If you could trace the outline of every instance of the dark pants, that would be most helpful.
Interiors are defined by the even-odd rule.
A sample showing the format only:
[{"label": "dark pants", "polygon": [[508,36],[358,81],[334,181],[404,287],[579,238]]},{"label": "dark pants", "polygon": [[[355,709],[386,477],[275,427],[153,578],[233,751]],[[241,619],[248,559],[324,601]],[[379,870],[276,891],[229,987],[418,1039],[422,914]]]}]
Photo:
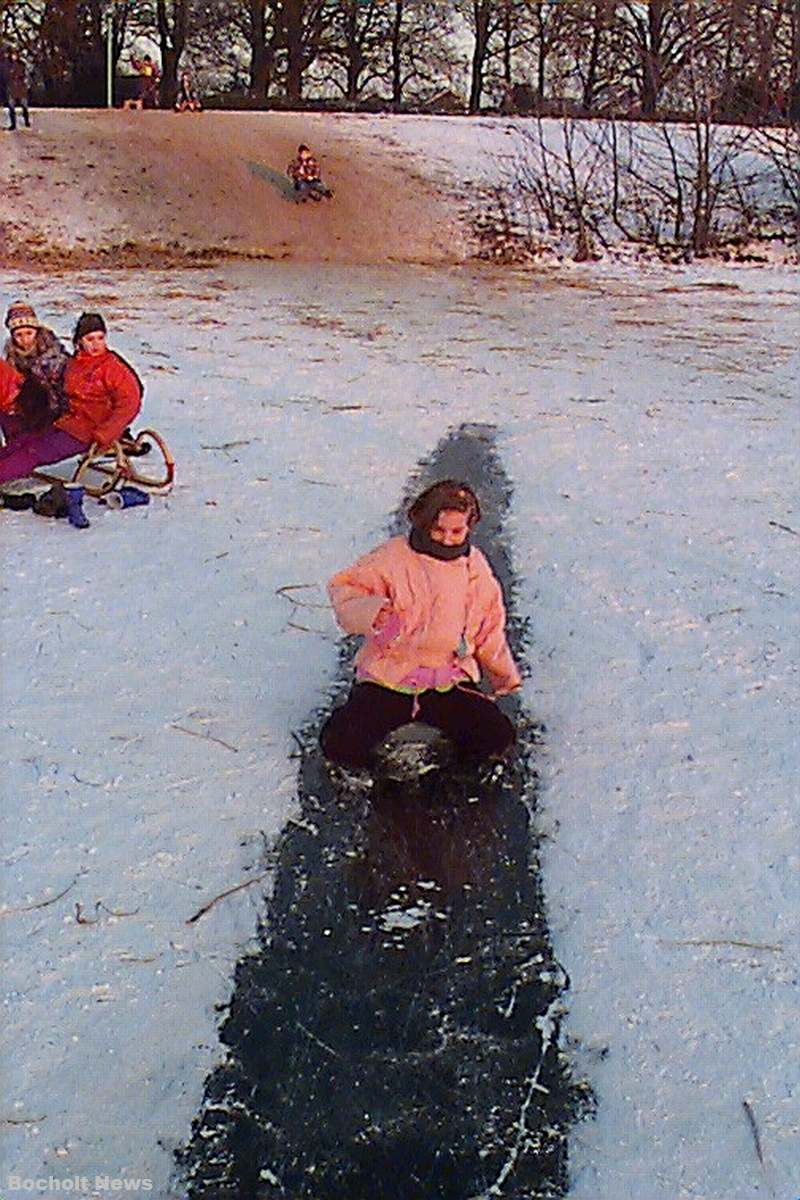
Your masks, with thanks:
[{"label": "dark pants", "polygon": [[331,194],[329,189],[327,189],[320,179],[307,180],[303,179],[295,180],[294,187],[298,200],[304,200],[310,197],[316,201],[324,197],[329,198]]},{"label": "dark pants", "polygon": [[[343,766],[358,768],[369,765],[371,751],[394,729],[411,721],[414,697],[370,682],[355,683],[346,703],[333,712],[321,731],[321,744],[327,758]],[[464,756],[479,758],[503,754],[515,741],[514,725],[494,703],[474,687],[459,686],[444,692],[431,690],[420,693],[418,719],[441,730]]]},{"label": "dark pants", "polygon": [[30,128],[30,117],[26,98],[18,98],[9,93],[5,102],[8,110],[9,118],[9,129],[14,130],[17,126],[15,104],[19,105],[21,109],[25,126]]}]

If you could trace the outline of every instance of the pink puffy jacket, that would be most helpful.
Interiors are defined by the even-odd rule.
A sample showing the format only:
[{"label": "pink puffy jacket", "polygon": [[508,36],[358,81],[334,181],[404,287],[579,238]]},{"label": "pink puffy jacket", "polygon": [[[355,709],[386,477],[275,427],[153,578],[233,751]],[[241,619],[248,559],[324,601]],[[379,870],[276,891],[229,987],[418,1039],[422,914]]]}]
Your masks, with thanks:
[{"label": "pink puffy jacket", "polygon": [[[327,587],[339,623],[346,633],[363,635],[366,640],[355,659],[359,674],[389,687],[396,687],[417,668],[461,667],[469,678],[477,682],[484,671],[494,691],[507,692],[520,685],[520,675],[505,637],[505,610],[500,586],[482,552],[473,546],[468,555],[446,562],[414,551],[405,537],[398,535],[333,577]],[[376,619],[387,612],[396,614],[400,622],[400,632],[389,643],[377,632]]]}]

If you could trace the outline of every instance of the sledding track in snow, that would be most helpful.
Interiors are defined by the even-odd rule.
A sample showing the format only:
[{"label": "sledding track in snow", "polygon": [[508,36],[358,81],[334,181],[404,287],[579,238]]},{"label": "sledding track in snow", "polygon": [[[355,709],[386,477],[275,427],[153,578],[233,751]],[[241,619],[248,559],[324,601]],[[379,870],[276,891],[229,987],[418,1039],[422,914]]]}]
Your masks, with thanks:
[{"label": "sledding track in snow", "polygon": [[[446,788],[389,800],[337,792],[315,741],[324,712],[304,731],[299,779],[300,817],[288,825],[279,842],[275,886],[261,930],[259,952],[240,961],[221,1036],[229,1057],[209,1078],[190,1142],[179,1155],[179,1174],[192,1200],[228,1197],[406,1200],[432,1195],[447,1200],[496,1196],[519,1200],[565,1194],[568,1128],[587,1101],[587,1090],[575,1084],[557,1044],[567,979],[550,946],[531,820],[536,798],[535,751],[542,732],[512,705],[521,732],[518,756],[505,773],[450,777]],[[511,489],[497,458],[491,426],[463,426],[443,440],[409,487],[413,493],[438,477],[462,477],[479,487],[484,516],[475,536],[503,583],[510,614],[510,640],[518,658],[524,650],[524,623],[514,612],[513,562],[501,528]],[[402,504],[394,528],[404,526]]]}]

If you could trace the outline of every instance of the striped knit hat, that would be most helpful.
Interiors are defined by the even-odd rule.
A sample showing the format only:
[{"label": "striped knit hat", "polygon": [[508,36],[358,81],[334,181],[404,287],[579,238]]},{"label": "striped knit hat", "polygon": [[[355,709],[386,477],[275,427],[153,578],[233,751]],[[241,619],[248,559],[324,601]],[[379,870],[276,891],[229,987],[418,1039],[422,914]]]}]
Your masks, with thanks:
[{"label": "striped knit hat", "polygon": [[10,306],[6,314],[5,323],[10,332],[22,328],[31,328],[36,329],[40,328],[40,323],[32,306],[21,301],[17,301]]}]

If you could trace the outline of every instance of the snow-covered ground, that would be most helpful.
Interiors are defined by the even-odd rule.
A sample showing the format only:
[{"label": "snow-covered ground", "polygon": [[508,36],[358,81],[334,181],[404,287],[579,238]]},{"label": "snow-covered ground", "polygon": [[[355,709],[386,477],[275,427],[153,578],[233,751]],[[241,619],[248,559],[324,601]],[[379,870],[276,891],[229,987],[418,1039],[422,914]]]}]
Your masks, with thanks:
[{"label": "snow-covered ground", "polygon": [[2,690],[5,782],[0,942],[5,992],[2,1178],[68,1178],[104,1175],[151,1181],[153,1195],[166,1195],[172,1147],[186,1138],[208,1068],[219,1059],[216,1007],[230,996],[232,967],[254,934],[263,882],[223,899],[192,925],[185,923],[206,901],[261,871],[262,835],[272,838],[295,812],[292,733],[321,701],[337,670],[337,634],[323,597],[327,575],[381,537],[417,460],[460,421],[494,422],[514,493],[510,528],[520,580],[519,606],[533,621],[526,705],[548,725],[542,800],[545,884],[556,950],[573,981],[565,1030],[577,1064],[598,1092],[598,1119],[577,1129],[571,1154],[575,1200],[793,1200],[800,1194],[798,1028],[797,670],[797,278],[778,269],[586,270],[514,274],[265,265],[176,273],[0,277],[3,305],[24,291],[64,334],[82,307],[105,311],[115,343],[147,377],[147,418],[167,436],[179,467],[173,495],[123,513],[86,504],[93,525],[84,532],[25,513],[3,512]]},{"label": "snow-covered ground", "polygon": [[[652,231],[658,229],[658,240],[666,250],[675,241],[691,247],[692,199],[701,177],[695,128],[686,125],[625,121],[537,119],[528,117],[473,117],[409,116],[385,118],[347,114],[333,118],[337,135],[351,138],[355,147],[368,139],[453,196],[465,218],[504,227],[496,199],[499,190],[515,231],[529,236],[539,255],[572,258],[576,252],[574,197],[578,192],[594,252],[618,260],[654,255]],[[797,133],[789,129],[756,130],[714,124],[708,135],[708,168],[715,201],[711,206],[711,227],[720,232],[723,246],[739,240],[739,252],[764,261],[797,262],[794,210],[797,205],[787,191],[788,179],[796,197],[798,184]],[[320,139],[325,137],[327,116],[318,118]],[[676,202],[678,176],[682,200]]]}]

